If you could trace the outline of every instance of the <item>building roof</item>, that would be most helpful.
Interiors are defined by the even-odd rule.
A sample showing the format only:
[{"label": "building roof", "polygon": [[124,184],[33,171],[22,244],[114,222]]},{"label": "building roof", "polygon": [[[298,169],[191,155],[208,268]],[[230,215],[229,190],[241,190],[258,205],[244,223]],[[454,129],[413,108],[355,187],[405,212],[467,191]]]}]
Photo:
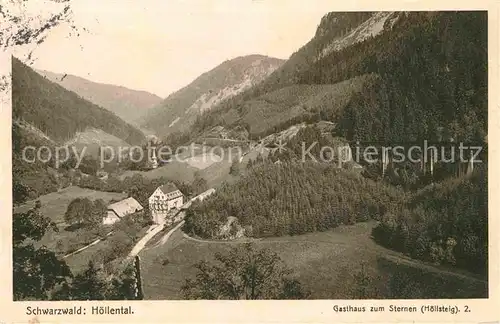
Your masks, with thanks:
[{"label": "building roof", "polygon": [[209,196],[215,192],[215,190],[216,189],[213,188],[209,189],[195,197],[190,199],[190,200],[181,207],[181,209],[186,209],[190,208],[193,202],[197,200],[198,200],[202,201],[205,198]]},{"label": "building roof", "polygon": [[193,201],[197,199],[201,199],[202,200],[215,192],[215,189],[213,188],[207,190],[195,197],[190,200]]},{"label": "building roof", "polygon": [[112,204],[107,207],[108,210],[111,210],[115,212],[118,217],[123,217],[129,214],[142,210],[143,208],[132,196],[128,198]]},{"label": "building roof", "polygon": [[166,194],[179,190],[175,185],[176,184],[171,183],[167,183],[159,187],[161,191],[165,194]]},{"label": "building roof", "polygon": [[[158,187],[155,191],[159,189],[165,195],[167,200],[171,200],[176,199],[183,196],[183,193],[172,183],[167,183],[163,185]],[[150,197],[150,199],[153,197],[154,193],[153,191],[153,193]]]}]

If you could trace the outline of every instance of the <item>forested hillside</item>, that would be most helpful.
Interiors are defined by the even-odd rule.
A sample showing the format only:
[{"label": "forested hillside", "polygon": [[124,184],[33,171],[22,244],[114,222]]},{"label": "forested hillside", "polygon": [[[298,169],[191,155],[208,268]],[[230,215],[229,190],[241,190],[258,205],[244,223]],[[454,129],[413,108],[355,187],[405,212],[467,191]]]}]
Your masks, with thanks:
[{"label": "forested hillside", "polygon": [[89,102],[75,94],[46,79],[18,60],[13,57],[12,62],[12,103],[14,120],[22,120],[31,124],[39,129],[53,140],[59,142],[70,140],[77,132],[83,131],[90,127],[100,129],[125,141],[130,144],[139,144],[145,139],[144,134],[132,126],[126,123],[117,116],[107,110]]},{"label": "forested hillside", "polygon": [[257,139],[282,130],[292,125],[302,122],[312,122],[322,120],[334,120],[338,118],[352,98],[370,84],[374,83],[379,78],[374,74],[368,74],[359,76],[334,84],[300,84],[287,86],[246,101],[232,109],[218,116],[209,114],[198,118],[196,126],[202,129],[208,128],[214,123],[224,125],[244,127],[252,139]]},{"label": "forested hillside", "polygon": [[12,169],[13,191],[13,199],[14,203],[20,203],[29,198],[35,198],[41,195],[58,190],[58,184],[57,179],[53,173],[49,172],[49,166],[39,161],[34,161],[34,163],[28,163],[22,159],[22,152],[23,148],[29,146],[38,147],[42,145],[52,147],[53,143],[38,136],[36,136],[17,124],[13,123],[12,126]]},{"label": "forested hillside", "polygon": [[[38,130],[26,122],[12,122],[12,170],[13,192],[13,200],[14,204],[21,203],[29,199],[34,199],[42,195],[57,191],[57,190],[70,185],[75,179],[76,173],[69,171],[76,167],[76,159],[72,153],[67,161],[63,162],[66,156],[62,149],[60,152],[61,163],[56,170],[55,152],[55,148],[59,146],[57,143],[46,137]],[[82,159],[78,169],[83,173],[95,175],[99,168],[98,161],[87,155]],[[27,150],[23,157],[23,150],[28,147],[39,148],[44,147],[45,149],[39,151],[39,158],[34,150]]]},{"label": "forested hillside", "polygon": [[[56,146],[64,143],[77,145],[111,145],[109,138],[116,138],[115,142],[119,142],[125,145],[142,143],[145,139],[143,133],[126,123],[117,116],[110,112],[83,99],[76,94],[46,79],[18,60],[13,57],[12,62],[12,102],[13,116],[12,131],[13,199],[15,204],[55,191],[71,182],[65,173],[75,165],[64,165],[62,170],[55,169],[53,152]],[[26,156],[30,161],[23,160],[23,148],[30,146],[36,147],[47,146],[52,152],[44,151],[42,157],[46,163],[33,156]],[[79,168],[82,172],[93,174],[97,171],[97,162],[85,157]],[[88,143],[81,140],[81,134],[92,129],[96,135],[93,139],[97,143]]]},{"label": "forested hillside", "polygon": [[[384,31],[338,50],[324,51],[326,45],[322,38],[340,39],[345,35],[326,22],[335,22],[336,14],[330,14],[325,17],[316,36],[286,63],[261,84],[224,102],[209,112],[199,117],[190,134],[196,134],[215,125],[240,125],[253,106],[248,103],[269,92],[295,84],[333,84],[372,72],[380,76],[378,82],[366,84],[365,88],[352,98],[340,113],[322,115],[304,110],[294,121],[324,118],[339,123],[338,133],[349,139],[393,141],[415,140],[425,138],[431,140],[439,136],[454,139],[483,140],[486,133],[487,109],[487,16],[485,12],[410,12],[389,16],[384,23]],[[366,21],[366,16],[353,14],[353,28]],[[243,124],[252,134],[252,128],[259,128],[257,123]],[[294,106],[284,105],[281,109],[293,111]],[[327,102],[322,110],[329,108]]]},{"label": "forested hillside", "polygon": [[[329,85],[370,73],[379,76],[354,94],[337,114],[325,114],[303,110],[301,114],[295,114],[293,122],[327,120],[337,123],[336,134],[348,140],[372,141],[394,143],[422,140],[437,141],[463,141],[481,144],[486,140],[487,124],[487,15],[481,12],[461,12],[417,13],[404,13],[392,24],[391,31],[309,61],[306,68],[299,69],[284,81],[273,81],[273,75],[261,85],[222,105],[200,118],[194,130],[207,128],[214,124],[227,126],[239,124],[251,110],[247,104],[267,93],[276,93],[278,88],[286,89],[292,83]],[[215,196],[194,210],[187,222],[193,232],[201,236],[212,236],[228,216],[236,216],[244,226],[252,225],[252,235],[278,235],[317,230],[326,224],[330,226],[371,217],[381,220],[382,224],[374,231],[374,236],[380,243],[423,260],[460,267],[482,274],[487,268],[487,173],[478,169],[471,175],[428,186],[409,199],[395,199],[395,209],[377,213],[377,198],[362,198],[364,191],[358,182],[355,192],[349,192],[349,182],[343,182],[342,172],[328,182],[332,187],[337,183],[342,186],[324,196],[312,189],[316,183],[319,187],[322,180],[316,179],[317,171],[327,167],[316,165],[304,175],[296,169],[287,176],[280,175],[291,167],[286,163],[279,165],[263,165],[257,174],[252,173],[252,180],[246,178]],[[282,195],[269,183],[282,183],[284,188],[298,188]],[[324,204],[332,203],[323,210],[310,197],[321,197]],[[283,105],[282,109],[294,112],[297,103]],[[304,183],[304,187],[284,182],[285,178]],[[247,126],[251,134],[258,125],[257,121]],[[281,204],[277,198],[291,197],[287,204]],[[273,132],[281,129],[273,125],[267,131]],[[288,146],[296,156],[293,141]],[[303,130],[297,138],[308,138]],[[328,173],[320,172],[323,177],[328,178]],[[309,184],[309,179],[315,179],[314,184]],[[213,231],[204,231],[200,228],[209,228]],[[373,187],[368,192],[378,192]],[[386,202],[380,206],[391,206]],[[225,116],[234,115],[232,120]]]},{"label": "forested hillside", "polygon": [[[395,32],[381,35],[378,39],[352,47],[344,53],[335,53],[319,62],[308,74],[303,76],[303,81],[308,82],[330,83],[345,78],[345,75],[370,72],[381,75],[381,82],[366,89],[350,103],[340,123],[340,132],[350,139],[392,142],[410,141],[426,139],[430,141],[441,140],[456,140],[482,142],[486,136],[488,111],[487,92],[487,15],[481,12],[447,12],[436,14],[410,14],[395,25]],[[337,62],[347,60],[347,64],[338,66]],[[333,66],[335,69],[324,69],[324,66]]]},{"label": "forested hillside", "polygon": [[381,244],[402,252],[406,253],[415,258],[440,264],[444,264],[461,267],[480,274],[487,274],[488,266],[488,184],[486,166],[482,167],[469,176],[448,180],[425,188],[418,192],[410,199],[405,207],[395,213],[387,213],[382,219],[381,225],[373,231],[374,238]]},{"label": "forested hillside", "polygon": [[206,238],[219,238],[220,229],[230,217],[236,217],[248,236],[257,237],[295,235],[330,229],[342,224],[346,225],[373,219],[382,222],[373,232],[374,239],[381,244],[421,260],[460,267],[481,274],[487,270],[488,242],[487,178],[485,169],[481,167],[470,175],[430,185],[414,194],[409,193],[385,183],[368,179],[352,172],[340,169],[333,165],[309,162],[284,162],[276,164],[267,159],[252,165],[244,177],[235,183],[224,186],[213,195],[201,203],[193,204],[186,217],[185,231]]},{"label": "forested hillside", "polygon": [[[380,220],[381,224],[372,234],[382,244],[422,260],[455,266],[483,274],[487,271],[487,175],[484,163],[467,175],[441,170],[433,179],[415,164],[398,166],[397,177],[388,181],[372,181],[362,176],[319,163],[297,163],[300,153],[300,142],[318,141],[320,145],[312,152],[317,157],[321,145],[332,145],[332,139],[338,135],[339,142],[352,141],[376,142],[396,145],[417,141],[461,141],[485,146],[487,141],[488,99],[487,13],[483,12],[411,12],[384,15],[353,16],[353,24],[342,31],[334,29],[339,18],[334,13],[325,16],[314,39],[261,84],[223,103],[198,119],[190,133],[195,134],[216,125],[245,127],[251,136],[257,137],[282,130],[302,122],[311,123],[323,120],[333,122],[336,126],[329,140],[318,128],[303,128],[286,146],[287,152],[270,157],[272,161],[280,159],[280,165],[267,162],[254,164],[240,181],[225,187],[203,203],[195,206],[186,219],[186,229],[202,237],[217,237],[220,227],[232,215],[254,236],[294,234],[320,230],[370,219]],[[383,22],[384,31],[364,38],[357,42],[346,42],[361,30],[365,30],[374,17]],[[318,100],[332,84],[337,87],[326,100]],[[280,124],[272,122],[288,113],[291,118]],[[331,44],[317,40],[331,32]],[[360,78],[368,76],[369,82],[358,82]],[[343,84],[351,84],[352,91],[347,91]],[[394,177],[393,170],[388,170],[386,177]],[[370,168],[365,168],[363,175],[370,174]],[[445,167],[460,167],[451,163]],[[374,180],[383,178],[380,174]]]},{"label": "forested hillside", "polygon": [[336,227],[340,224],[350,224],[371,219],[381,219],[385,213],[397,207],[404,196],[404,192],[380,182],[370,180],[331,165],[295,162],[276,164],[266,161],[254,164],[243,178],[234,184],[224,186],[200,204],[193,204],[193,208],[187,212],[185,230],[205,238],[215,238],[221,225],[225,223],[228,217],[237,217],[240,224],[247,228],[246,234],[254,237],[292,235],[325,230]]}]

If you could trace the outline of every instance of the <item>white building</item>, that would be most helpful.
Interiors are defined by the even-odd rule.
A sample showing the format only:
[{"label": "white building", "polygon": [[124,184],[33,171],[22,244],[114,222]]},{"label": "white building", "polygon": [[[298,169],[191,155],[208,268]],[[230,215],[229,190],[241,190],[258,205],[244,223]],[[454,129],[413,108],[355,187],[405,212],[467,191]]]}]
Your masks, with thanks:
[{"label": "white building", "polygon": [[112,204],[107,207],[107,215],[103,219],[103,224],[108,225],[112,224],[118,221],[125,216],[137,212],[142,211],[143,208],[134,198],[130,197],[123,200]]},{"label": "white building", "polygon": [[173,217],[176,211],[179,211],[183,204],[183,195],[181,191],[172,183],[168,183],[157,188],[149,198],[149,207],[154,223],[158,224],[169,223],[173,223]]}]

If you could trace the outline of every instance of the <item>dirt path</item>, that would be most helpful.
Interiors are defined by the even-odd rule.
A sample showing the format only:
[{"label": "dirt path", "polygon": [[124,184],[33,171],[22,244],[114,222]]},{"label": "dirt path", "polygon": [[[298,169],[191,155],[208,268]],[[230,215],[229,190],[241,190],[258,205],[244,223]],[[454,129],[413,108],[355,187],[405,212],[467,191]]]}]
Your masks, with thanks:
[{"label": "dirt path", "polygon": [[477,278],[472,275],[460,272],[453,269],[443,269],[423,262],[418,260],[412,259],[403,256],[388,254],[383,257],[398,264],[402,264],[425,270],[430,272],[437,273],[443,275],[453,276],[462,279],[464,279],[480,283],[485,283],[485,284],[489,283],[485,280]]},{"label": "dirt path", "polygon": [[190,236],[183,232],[183,237],[189,240],[194,241],[199,243],[220,244],[238,244],[254,242],[260,241],[263,239],[259,239],[247,238],[243,240],[226,240],[228,241],[222,240],[206,240],[194,238]]},{"label": "dirt path", "polygon": [[[75,251],[64,256],[62,257],[65,258],[66,258],[82,252],[87,249],[97,244],[103,240],[101,239],[96,239],[96,240],[89,244]],[[106,237],[108,237],[113,234],[113,231],[112,231],[108,233],[107,232]]]}]

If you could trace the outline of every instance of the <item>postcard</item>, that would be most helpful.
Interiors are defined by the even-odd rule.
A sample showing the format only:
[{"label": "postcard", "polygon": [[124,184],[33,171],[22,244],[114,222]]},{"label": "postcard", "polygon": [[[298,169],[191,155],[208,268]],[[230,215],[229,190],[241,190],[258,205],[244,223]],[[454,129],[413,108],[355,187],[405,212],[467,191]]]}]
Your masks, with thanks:
[{"label": "postcard", "polygon": [[4,0],[0,6],[1,84],[1,145],[2,270],[0,323],[149,323],[221,323],[446,322],[497,323],[499,319],[498,182],[496,178],[498,113],[499,2],[490,1],[433,3],[429,1],[336,3],[331,1],[181,0],[112,1],[108,0]]}]

